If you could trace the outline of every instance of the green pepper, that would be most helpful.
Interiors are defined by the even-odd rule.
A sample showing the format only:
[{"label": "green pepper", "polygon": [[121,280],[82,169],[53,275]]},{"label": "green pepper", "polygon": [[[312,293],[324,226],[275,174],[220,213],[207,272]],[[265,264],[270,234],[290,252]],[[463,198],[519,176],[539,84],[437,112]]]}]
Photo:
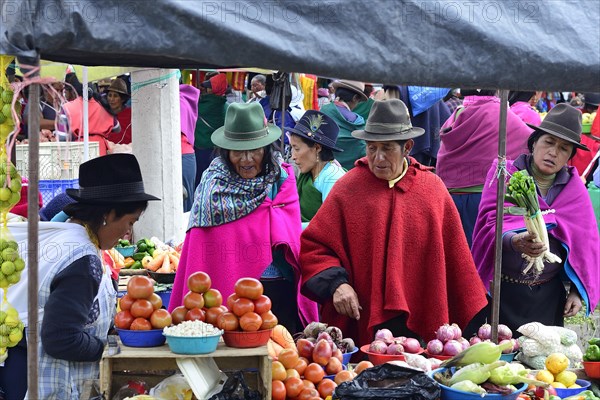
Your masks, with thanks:
[{"label": "green pepper", "polygon": [[593,338],[588,341],[589,345],[593,345],[600,346],[600,338]]},{"label": "green pepper", "polygon": [[144,240],[148,248],[154,248],[155,246],[154,242],[153,242],[149,239],[145,238]]},{"label": "green pepper", "polygon": [[141,269],[142,267],[141,261],[135,261],[132,265],[130,269]]},{"label": "green pepper", "polygon": [[145,252],[138,252],[134,254],[132,258],[136,261],[141,261],[145,256],[149,256],[150,255],[148,252],[144,251]]},{"label": "green pepper", "polygon": [[137,245],[137,252],[143,252],[147,251],[147,245],[145,243],[141,243]]},{"label": "green pepper", "polygon": [[597,345],[593,344],[588,347],[586,352],[584,356],[584,360],[587,361],[600,361],[600,347]]}]

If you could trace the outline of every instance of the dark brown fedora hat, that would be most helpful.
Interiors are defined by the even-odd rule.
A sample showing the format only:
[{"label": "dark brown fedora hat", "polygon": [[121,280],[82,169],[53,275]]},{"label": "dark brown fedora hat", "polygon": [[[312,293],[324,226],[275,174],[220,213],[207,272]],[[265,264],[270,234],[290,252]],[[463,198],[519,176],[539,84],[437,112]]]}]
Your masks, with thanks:
[{"label": "dark brown fedora hat", "polygon": [[582,122],[582,115],[580,111],[567,103],[559,103],[550,110],[542,122],[539,126],[528,124],[527,125],[535,130],[552,135],[567,141],[573,144],[578,148],[586,151],[590,151],[586,146],[581,144]]},{"label": "dark brown fedora hat", "polygon": [[421,128],[412,126],[407,106],[400,99],[388,99],[390,100],[375,101],[372,107],[365,126],[364,130],[357,130],[352,132],[353,137],[369,141],[390,141],[411,139],[422,135],[425,131]]}]

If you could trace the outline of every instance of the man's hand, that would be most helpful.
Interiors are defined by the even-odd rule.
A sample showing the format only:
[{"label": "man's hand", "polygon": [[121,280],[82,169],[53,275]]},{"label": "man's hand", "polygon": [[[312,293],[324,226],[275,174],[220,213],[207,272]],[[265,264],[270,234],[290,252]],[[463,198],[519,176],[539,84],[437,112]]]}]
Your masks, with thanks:
[{"label": "man's hand", "polygon": [[564,317],[570,317],[576,315],[580,311],[582,307],[582,303],[581,299],[576,291],[572,291],[568,294],[564,310]]},{"label": "man's hand", "polygon": [[535,258],[541,256],[547,249],[543,243],[534,241],[537,237],[536,233],[531,234],[527,232],[523,232],[515,235],[511,239],[513,248],[519,252]]},{"label": "man's hand", "polygon": [[354,319],[359,320],[360,318],[360,312],[362,308],[359,303],[358,297],[354,289],[349,284],[345,283],[338,287],[334,293],[333,298],[333,303],[336,310],[339,314],[347,316]]}]

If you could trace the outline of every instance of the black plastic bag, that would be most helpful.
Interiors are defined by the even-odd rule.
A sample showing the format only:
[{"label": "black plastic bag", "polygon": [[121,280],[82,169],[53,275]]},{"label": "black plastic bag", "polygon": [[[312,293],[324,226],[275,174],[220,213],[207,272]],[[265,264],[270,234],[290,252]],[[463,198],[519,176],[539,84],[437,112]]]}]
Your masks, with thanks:
[{"label": "black plastic bag", "polygon": [[398,400],[435,400],[440,397],[441,389],[437,383],[423,372],[408,368],[386,363],[362,371],[354,380],[342,383],[335,390],[333,396],[333,400],[375,399]]},{"label": "black plastic bag", "polygon": [[242,371],[235,371],[230,375],[222,389],[219,393],[212,396],[209,400],[261,400],[261,396],[258,391],[250,389],[244,379]]},{"label": "black plastic bag", "polygon": [[[289,79],[289,74],[282,72],[278,72],[273,75],[274,84],[269,99],[270,107],[272,111],[279,110],[283,110],[288,108],[291,101],[291,85]],[[282,97],[284,100],[284,104],[282,104]]]}]

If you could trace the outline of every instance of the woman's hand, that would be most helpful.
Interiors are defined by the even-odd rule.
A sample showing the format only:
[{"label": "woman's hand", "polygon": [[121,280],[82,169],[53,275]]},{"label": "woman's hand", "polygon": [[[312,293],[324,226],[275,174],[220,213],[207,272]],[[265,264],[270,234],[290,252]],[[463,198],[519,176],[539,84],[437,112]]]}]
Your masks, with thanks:
[{"label": "woman's hand", "polygon": [[580,297],[577,291],[570,291],[567,297],[565,306],[564,311],[564,317],[570,317],[575,315],[581,310],[582,306],[582,302]]},{"label": "woman's hand", "polygon": [[511,239],[512,247],[519,252],[535,258],[541,256],[547,249],[542,242],[536,242],[537,235],[534,233],[525,232],[514,235]]},{"label": "woman's hand", "polygon": [[359,303],[358,297],[354,289],[349,284],[345,283],[339,286],[335,291],[333,297],[333,303],[336,310],[339,314],[347,316],[354,319],[359,320],[360,318],[360,311],[362,308]]}]

